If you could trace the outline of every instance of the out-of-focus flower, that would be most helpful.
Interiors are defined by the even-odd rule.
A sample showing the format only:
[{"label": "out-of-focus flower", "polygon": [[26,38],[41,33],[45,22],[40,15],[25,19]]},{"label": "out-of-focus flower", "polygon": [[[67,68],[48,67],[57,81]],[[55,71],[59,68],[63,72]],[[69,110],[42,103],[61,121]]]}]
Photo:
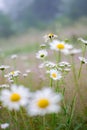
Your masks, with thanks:
[{"label": "out-of-focus flower", "polygon": [[27,77],[28,75],[29,74],[25,73],[24,72],[23,77]]},{"label": "out-of-focus flower", "polygon": [[11,59],[16,59],[18,56],[19,55],[13,54],[11,57]]},{"label": "out-of-focus flower", "polygon": [[9,79],[7,80],[11,83],[15,82],[14,81],[14,78],[18,77],[21,73],[19,70],[15,70],[17,71],[12,71],[9,73],[3,76]]},{"label": "out-of-focus flower", "polygon": [[30,68],[29,70],[28,68],[26,71],[27,74],[31,72]]},{"label": "out-of-focus flower", "polygon": [[22,73],[18,70],[14,71],[12,71],[6,75],[4,76],[9,78],[10,76],[10,78],[19,76],[20,73]]},{"label": "out-of-focus flower", "polygon": [[85,44],[86,46],[87,44],[87,40],[85,40],[82,38],[78,38],[78,40],[79,40]]},{"label": "out-of-focus flower", "polygon": [[52,69],[48,72],[50,73],[50,77],[54,80],[60,80],[62,77],[61,72],[55,69]]},{"label": "out-of-focus flower", "polygon": [[49,61],[45,61],[45,62],[40,64],[39,67],[40,68],[46,67],[47,69],[51,69],[56,67],[56,63]]},{"label": "out-of-focus flower", "polygon": [[37,54],[36,52],[36,58],[40,59],[44,59],[48,54],[49,53],[45,50],[40,50],[40,52],[39,50]]},{"label": "out-of-focus flower", "polygon": [[45,49],[46,48],[46,44],[42,44],[40,45],[41,49]]},{"label": "out-of-focus flower", "polygon": [[83,57],[79,57],[79,59],[83,64],[87,64],[87,59]]},{"label": "out-of-focus flower", "polygon": [[7,65],[1,65],[0,68],[1,72],[2,71],[9,68],[11,67]]},{"label": "out-of-focus flower", "polygon": [[49,42],[47,41],[52,40],[58,37],[58,36],[52,33],[50,33],[44,36],[45,42]]},{"label": "out-of-focus flower", "polygon": [[67,61],[63,61],[58,64],[60,67],[71,67],[70,63],[66,62]]},{"label": "out-of-focus flower", "polygon": [[65,54],[68,55],[74,55],[80,53],[81,53],[81,49],[73,49],[75,48],[67,50],[63,53]]},{"label": "out-of-focus flower", "polygon": [[72,48],[72,45],[67,44],[63,41],[53,40],[54,41],[50,43],[50,48],[53,50],[64,52],[68,51],[67,50]]},{"label": "out-of-focus flower", "polygon": [[69,63],[65,61],[61,62],[58,64],[58,67],[60,67],[62,72],[68,72],[72,69],[70,69],[71,67],[70,63]]},{"label": "out-of-focus flower", "polygon": [[30,116],[42,115],[42,116],[48,113],[48,114],[51,113],[56,113],[60,111],[60,107],[58,103],[61,101],[61,94],[56,93],[58,94],[56,94],[51,88],[43,88],[42,90],[36,91],[31,100],[27,109]]},{"label": "out-of-focus flower", "polygon": [[9,88],[10,87],[9,84],[2,84],[1,86],[0,84],[0,88]]},{"label": "out-of-focus flower", "polygon": [[10,90],[6,89],[2,90],[0,95],[0,99],[2,103],[3,106],[8,108],[10,110],[14,110],[12,109],[16,110],[19,110],[21,105],[22,107],[27,105],[29,96],[31,95],[28,89],[23,86],[19,86],[13,85],[10,87]]},{"label": "out-of-focus flower", "polygon": [[5,129],[9,127],[9,123],[5,123],[0,125],[1,127],[1,129]]}]

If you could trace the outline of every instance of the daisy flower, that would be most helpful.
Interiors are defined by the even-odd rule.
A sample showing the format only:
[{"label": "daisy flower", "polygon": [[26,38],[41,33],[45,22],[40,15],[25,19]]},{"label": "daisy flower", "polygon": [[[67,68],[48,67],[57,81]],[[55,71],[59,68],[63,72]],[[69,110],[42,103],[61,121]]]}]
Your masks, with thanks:
[{"label": "daisy flower", "polygon": [[11,67],[6,65],[1,65],[0,68],[1,72],[2,71],[9,68]]},{"label": "daisy flower", "polygon": [[79,40],[85,44],[86,46],[87,44],[87,40],[85,40],[82,38],[78,38],[78,40]]},{"label": "daisy flower", "polygon": [[72,48],[72,45],[67,44],[63,41],[53,40],[54,41],[50,43],[50,48],[53,50],[64,52],[67,50]]},{"label": "daisy flower", "polygon": [[83,64],[87,64],[87,59],[83,57],[79,57],[79,59]]},{"label": "daisy flower", "polygon": [[2,84],[1,86],[0,84],[0,88],[9,88],[10,87],[9,84]]},{"label": "daisy flower", "polygon": [[39,50],[37,54],[36,52],[36,58],[40,59],[44,59],[48,54],[49,53],[45,50],[40,50],[40,52]]},{"label": "daisy flower", "polygon": [[11,57],[11,59],[17,59],[18,56],[15,54],[14,53]]},{"label": "daisy flower", "polygon": [[55,69],[52,69],[48,72],[50,73],[50,77],[54,80],[60,80],[62,77],[61,72]]},{"label": "daisy flower", "polygon": [[60,107],[58,103],[60,102],[61,98],[61,94],[56,93],[58,94],[56,94],[51,88],[43,88],[42,90],[36,91],[31,100],[29,105],[27,109],[30,116],[42,115],[42,116],[48,113],[48,114],[51,113],[56,113],[60,111]]},{"label": "daisy flower", "polygon": [[46,44],[42,44],[40,45],[41,49],[45,49],[46,48]]},{"label": "daisy flower", "polygon": [[67,61],[63,61],[58,64],[60,67],[71,67],[70,63],[66,62]]},{"label": "daisy flower", "polygon": [[71,67],[70,63],[69,63],[65,61],[62,61],[64,62],[60,62],[58,65],[58,69],[60,67],[62,72],[68,72],[72,69],[70,69]]},{"label": "daisy flower", "polygon": [[12,71],[6,75],[4,76],[9,78],[10,77],[16,77],[20,75],[18,74],[22,73],[18,70],[14,71]]},{"label": "daisy flower", "polygon": [[30,93],[28,89],[23,86],[19,86],[13,85],[10,87],[10,90],[6,89],[2,90],[0,95],[0,99],[2,103],[3,106],[8,108],[10,110],[14,110],[12,109],[16,110],[19,110],[20,106],[26,106],[28,101],[28,99],[30,95]]},{"label": "daisy flower", "polygon": [[56,64],[50,61],[45,61],[45,62],[40,64],[39,67],[40,68],[46,67],[48,69],[56,67]]},{"label": "daisy flower", "polygon": [[52,40],[58,37],[58,36],[52,33],[50,33],[44,36],[45,42],[49,42],[47,41]]},{"label": "daisy flower", "polygon": [[64,52],[64,54],[69,55],[74,55],[80,53],[81,53],[81,49],[76,49],[72,48],[74,49],[68,49],[68,50]]},{"label": "daisy flower", "polygon": [[0,125],[1,127],[1,129],[5,129],[9,127],[9,123],[5,123]]}]

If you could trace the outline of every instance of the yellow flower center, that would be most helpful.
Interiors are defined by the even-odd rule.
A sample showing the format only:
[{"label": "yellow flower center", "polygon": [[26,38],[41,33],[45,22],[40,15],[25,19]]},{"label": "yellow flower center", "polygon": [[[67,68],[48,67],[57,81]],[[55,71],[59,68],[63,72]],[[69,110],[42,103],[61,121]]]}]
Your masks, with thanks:
[{"label": "yellow flower center", "polygon": [[10,96],[10,100],[14,102],[16,102],[20,100],[21,98],[19,94],[18,93],[14,93]]},{"label": "yellow flower center", "polygon": [[50,33],[51,34],[48,34],[49,39],[50,38],[54,37],[54,34]]},{"label": "yellow flower center", "polygon": [[56,78],[57,76],[57,74],[56,73],[52,73],[52,77]]},{"label": "yellow flower center", "polygon": [[9,73],[12,75],[14,75],[14,71],[13,71]]},{"label": "yellow flower center", "polygon": [[59,45],[58,43],[56,47],[59,49],[64,49],[65,48],[64,44],[60,43]]},{"label": "yellow flower center", "polygon": [[37,103],[37,105],[41,108],[46,108],[49,104],[49,103],[48,99],[42,98],[44,99],[40,99]]}]

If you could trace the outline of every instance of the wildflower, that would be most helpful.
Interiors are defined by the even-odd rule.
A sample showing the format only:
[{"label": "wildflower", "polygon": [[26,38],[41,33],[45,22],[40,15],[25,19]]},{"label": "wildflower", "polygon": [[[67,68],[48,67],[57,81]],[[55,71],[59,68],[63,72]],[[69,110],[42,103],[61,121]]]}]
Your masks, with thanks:
[{"label": "wildflower", "polygon": [[50,73],[50,77],[54,80],[60,80],[62,78],[61,73],[61,72],[55,69],[52,69],[48,72]]},{"label": "wildflower", "polygon": [[45,64],[46,67],[52,68],[56,66],[56,64],[55,63],[50,61],[46,61]]},{"label": "wildflower", "polygon": [[52,40],[58,37],[58,36],[52,33],[50,33],[44,36],[45,42],[49,42],[47,41]]},{"label": "wildflower", "polygon": [[65,61],[62,61],[64,62],[60,62],[58,65],[58,69],[60,67],[62,72],[68,72],[72,69],[70,69],[71,67],[70,63],[69,63]]},{"label": "wildflower", "polygon": [[67,50],[72,48],[72,45],[67,44],[66,45],[64,41],[52,40],[54,41],[50,43],[50,48],[53,50],[64,52]]},{"label": "wildflower", "polygon": [[65,61],[61,62],[58,64],[60,67],[71,67],[70,63],[69,63]]},{"label": "wildflower", "polygon": [[85,40],[82,38],[78,38],[78,40],[79,40],[85,44],[86,46],[87,44],[87,40]]},{"label": "wildflower", "polygon": [[0,125],[2,129],[5,129],[9,127],[9,123],[5,123]]},{"label": "wildflower", "polygon": [[7,69],[11,67],[6,65],[1,65],[0,68],[1,71],[5,71],[3,70]]},{"label": "wildflower", "polygon": [[87,64],[87,59],[83,57],[79,57],[79,59],[83,64]]},{"label": "wildflower", "polygon": [[28,75],[29,74],[25,73],[24,72],[23,77],[27,77]]},{"label": "wildflower", "polygon": [[7,84],[2,84],[1,86],[0,84],[0,88],[7,88],[11,87]]},{"label": "wildflower", "polygon": [[29,70],[28,68],[26,71],[27,74],[31,72],[30,68]]},{"label": "wildflower", "polygon": [[19,110],[20,106],[26,106],[28,101],[28,99],[30,95],[29,90],[23,86],[19,86],[13,85],[10,87],[10,90],[6,89],[2,90],[1,92],[0,99],[2,103],[3,106],[8,108],[10,110],[14,110],[12,109],[16,110]]},{"label": "wildflower", "polygon": [[40,52],[39,50],[37,54],[36,52],[36,58],[40,59],[44,59],[48,54],[49,53],[45,50],[40,50]]},{"label": "wildflower", "polygon": [[22,73],[18,70],[14,71],[12,71],[6,75],[4,76],[10,78],[19,76],[20,73]]},{"label": "wildflower", "polygon": [[56,68],[56,64],[53,62],[49,61],[45,61],[45,62],[40,64],[39,67],[40,68],[46,67],[48,69]]},{"label": "wildflower", "polygon": [[74,55],[80,53],[81,53],[81,49],[76,49],[72,48],[74,49],[70,49],[64,52],[64,54],[69,55]]},{"label": "wildflower", "polygon": [[45,49],[46,48],[46,44],[42,44],[40,45],[41,49]]},{"label": "wildflower", "polygon": [[61,98],[61,94],[56,93],[58,94],[56,94],[51,88],[43,88],[42,90],[36,91],[31,100],[29,105],[27,109],[30,116],[42,115],[42,116],[48,113],[55,113],[59,112],[60,108],[59,104],[58,103],[60,102]]},{"label": "wildflower", "polygon": [[14,53],[11,57],[11,59],[17,59],[18,56],[15,54]]}]

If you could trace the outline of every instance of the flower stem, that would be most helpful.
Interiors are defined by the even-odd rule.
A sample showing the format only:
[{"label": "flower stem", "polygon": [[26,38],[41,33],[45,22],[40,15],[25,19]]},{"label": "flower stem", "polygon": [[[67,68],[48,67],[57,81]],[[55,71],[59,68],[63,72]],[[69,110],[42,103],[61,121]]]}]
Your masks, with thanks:
[{"label": "flower stem", "polygon": [[[80,78],[82,67],[83,63],[81,62],[79,71],[78,76],[78,80]],[[86,48],[86,44],[83,50],[83,54],[82,57],[85,57]]]}]

